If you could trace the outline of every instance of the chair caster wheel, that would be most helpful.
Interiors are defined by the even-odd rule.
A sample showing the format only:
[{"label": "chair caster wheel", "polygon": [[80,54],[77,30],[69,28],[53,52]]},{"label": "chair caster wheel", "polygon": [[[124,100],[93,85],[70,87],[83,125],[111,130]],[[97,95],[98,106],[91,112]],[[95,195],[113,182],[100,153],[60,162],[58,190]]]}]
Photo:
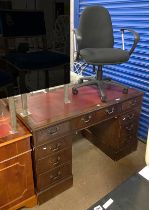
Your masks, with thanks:
[{"label": "chair caster wheel", "polygon": [[83,83],[83,79],[80,78],[78,81],[78,84],[82,84]]},{"label": "chair caster wheel", "polygon": [[111,81],[111,79],[112,78],[108,77],[102,80],[108,81]]},{"label": "chair caster wheel", "polygon": [[102,96],[100,97],[102,102],[106,102],[106,96]]},{"label": "chair caster wheel", "polygon": [[73,95],[77,95],[78,94],[78,90],[76,88],[72,88],[72,91]]},{"label": "chair caster wheel", "polygon": [[128,94],[128,88],[124,88],[123,90],[123,94]]}]

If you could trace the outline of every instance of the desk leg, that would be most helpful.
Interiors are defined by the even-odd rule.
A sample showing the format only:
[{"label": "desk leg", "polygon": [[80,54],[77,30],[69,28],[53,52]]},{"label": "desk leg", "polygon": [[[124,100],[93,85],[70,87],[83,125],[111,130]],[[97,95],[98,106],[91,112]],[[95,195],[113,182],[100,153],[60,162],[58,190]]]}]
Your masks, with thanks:
[{"label": "desk leg", "polygon": [[17,127],[16,129],[17,124],[16,115],[16,110],[14,97],[9,97],[8,99],[9,107],[10,115],[11,125],[11,129],[13,129],[9,132],[12,134],[18,133],[17,132]]},{"label": "desk leg", "polygon": [[64,86],[64,102],[65,104],[70,103],[69,96],[69,92],[68,88],[69,90],[69,85],[67,84],[65,85]]},{"label": "desk leg", "polygon": [[27,99],[27,94],[23,94],[21,95],[22,105],[22,111],[23,109],[22,113],[19,114],[23,117],[25,117],[31,114],[28,110]]}]

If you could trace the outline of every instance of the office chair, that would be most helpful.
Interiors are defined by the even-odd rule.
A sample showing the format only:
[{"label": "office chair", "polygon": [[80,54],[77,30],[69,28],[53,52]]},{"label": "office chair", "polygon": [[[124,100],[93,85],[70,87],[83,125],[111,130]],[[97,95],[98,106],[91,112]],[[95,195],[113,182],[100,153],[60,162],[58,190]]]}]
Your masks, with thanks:
[{"label": "office chair", "polygon": [[[76,59],[77,61],[81,60],[84,61],[84,64],[93,65],[93,71],[96,72],[96,77],[83,77],[79,80],[77,85],[72,88],[72,93],[77,96],[79,87],[91,85],[96,85],[100,93],[101,101],[106,102],[107,97],[105,93],[104,88],[106,84],[111,84],[116,83],[108,79],[102,79],[102,69],[103,65],[112,64],[119,64],[128,61],[131,55],[136,47],[138,42],[140,38],[138,33],[137,33],[131,29],[124,28],[120,29],[122,33],[122,43],[123,49],[114,48],[114,40],[112,24],[110,15],[107,9],[101,6],[92,6],[86,8],[81,15],[80,20],[80,24],[78,29],[74,29],[74,33],[76,41],[75,52],[76,50]],[[134,41],[130,51],[124,50],[124,31],[126,30],[132,33],[134,37]],[[119,85],[123,87],[123,93],[128,93],[128,88],[122,85]],[[85,83],[84,80],[88,80]],[[99,68],[96,70],[97,67]]]}]

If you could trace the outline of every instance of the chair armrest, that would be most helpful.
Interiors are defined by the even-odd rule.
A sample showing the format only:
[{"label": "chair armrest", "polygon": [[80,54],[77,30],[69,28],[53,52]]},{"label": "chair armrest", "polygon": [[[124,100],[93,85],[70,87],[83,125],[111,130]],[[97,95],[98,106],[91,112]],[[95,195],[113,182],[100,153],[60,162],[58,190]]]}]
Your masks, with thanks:
[{"label": "chair armrest", "polygon": [[76,61],[79,57],[79,43],[82,39],[81,33],[80,33],[78,29],[73,29],[74,35],[74,52],[78,54],[74,57],[76,57],[75,59]]},{"label": "chair armrest", "polygon": [[126,28],[122,28],[120,29],[124,34],[125,29],[126,30],[132,33],[134,37],[134,42],[129,52],[129,55],[131,55],[135,49],[137,45],[137,43],[138,43],[140,39],[140,35],[135,31],[131,29]]},{"label": "chair armrest", "polygon": [[82,40],[82,38],[81,34],[78,29],[74,28],[76,29],[73,29],[74,33],[76,37],[77,42]]}]

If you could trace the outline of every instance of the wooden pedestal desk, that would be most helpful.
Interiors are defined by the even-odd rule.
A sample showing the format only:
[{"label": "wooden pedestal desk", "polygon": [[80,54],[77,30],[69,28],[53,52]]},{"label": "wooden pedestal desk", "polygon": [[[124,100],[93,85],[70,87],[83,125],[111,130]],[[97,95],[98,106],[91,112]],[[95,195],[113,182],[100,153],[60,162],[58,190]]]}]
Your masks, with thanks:
[{"label": "wooden pedestal desk", "polygon": [[18,133],[14,134],[9,134],[9,130],[6,123],[3,125],[3,129],[4,130],[0,129],[0,136],[5,134],[5,137],[0,137],[0,210],[16,210],[23,207],[32,207],[36,205],[37,201],[34,189],[33,177],[32,166],[31,154],[30,139],[31,134],[30,133],[21,122],[18,121],[17,125]]},{"label": "wooden pedestal desk", "polygon": [[[105,104],[101,102],[96,88],[92,87],[84,87],[80,89],[78,95],[72,95],[70,90],[71,103],[67,104],[64,104],[63,99],[63,89],[58,89],[55,91],[47,93],[39,93],[29,97],[28,102],[28,107],[31,115],[23,118],[19,115],[19,117],[25,125],[29,128],[32,133],[33,161],[35,185],[39,204],[41,204],[59,193],[72,186],[73,181],[72,170],[72,135],[79,131],[90,140],[113,160],[118,160],[123,157],[136,150],[137,148],[137,138],[136,136],[139,116],[142,98],[142,93],[133,89],[129,89],[128,94],[122,94],[122,90],[120,87],[112,86],[106,89],[108,100]],[[22,111],[20,107],[20,99],[17,100],[17,110],[18,114]]]}]

